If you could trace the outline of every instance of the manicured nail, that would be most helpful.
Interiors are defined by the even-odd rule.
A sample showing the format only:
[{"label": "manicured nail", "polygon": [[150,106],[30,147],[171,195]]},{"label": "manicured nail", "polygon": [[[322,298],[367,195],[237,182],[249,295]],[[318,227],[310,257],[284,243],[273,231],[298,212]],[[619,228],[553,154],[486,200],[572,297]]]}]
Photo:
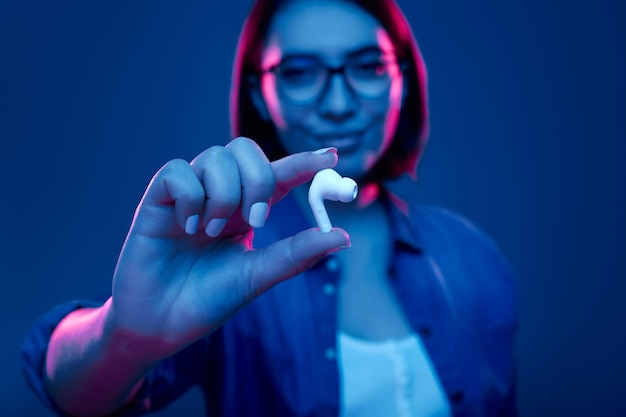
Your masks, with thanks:
[{"label": "manicured nail", "polygon": [[212,218],[208,223],[205,229],[205,232],[208,236],[213,237],[217,237],[223,229],[226,224],[228,219],[224,218]]},{"label": "manicured nail", "polygon": [[249,218],[248,222],[252,227],[256,228],[260,228],[264,226],[267,215],[268,208],[268,204],[264,202],[257,202],[252,205],[250,209]]},{"label": "manicured nail", "polygon": [[187,218],[185,226],[185,232],[190,235],[194,235],[197,231],[199,222],[199,215],[192,215]]},{"label": "manicured nail", "polygon": [[351,243],[347,244],[349,245],[343,246],[342,246],[332,249],[325,254],[328,255],[336,253],[349,248],[351,247]]},{"label": "manicured nail", "polygon": [[337,153],[337,149],[334,147],[329,147],[325,148],[319,149],[313,152],[313,154],[319,155],[324,154],[331,151],[334,153]]}]

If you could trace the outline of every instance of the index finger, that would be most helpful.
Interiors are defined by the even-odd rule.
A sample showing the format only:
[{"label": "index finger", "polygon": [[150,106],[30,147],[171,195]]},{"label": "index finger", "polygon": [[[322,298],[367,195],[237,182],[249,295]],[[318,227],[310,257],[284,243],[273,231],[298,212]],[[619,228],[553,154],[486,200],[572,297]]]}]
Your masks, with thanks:
[{"label": "index finger", "polygon": [[291,189],[304,183],[312,179],[315,174],[319,171],[326,168],[333,168],[337,163],[338,157],[336,148],[331,147],[308,152],[304,152],[291,155],[272,162],[271,165],[274,172],[276,183],[275,193],[273,199],[274,203],[283,198]]}]

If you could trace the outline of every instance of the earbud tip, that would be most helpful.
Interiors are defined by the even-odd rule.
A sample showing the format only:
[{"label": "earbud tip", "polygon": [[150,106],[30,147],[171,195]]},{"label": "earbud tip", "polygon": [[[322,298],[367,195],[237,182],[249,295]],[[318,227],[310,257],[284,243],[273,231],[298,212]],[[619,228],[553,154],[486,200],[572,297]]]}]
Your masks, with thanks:
[{"label": "earbud tip", "polygon": [[338,196],[340,201],[346,203],[353,201],[356,197],[358,193],[358,187],[355,181],[350,178],[344,177],[340,180],[339,185]]}]

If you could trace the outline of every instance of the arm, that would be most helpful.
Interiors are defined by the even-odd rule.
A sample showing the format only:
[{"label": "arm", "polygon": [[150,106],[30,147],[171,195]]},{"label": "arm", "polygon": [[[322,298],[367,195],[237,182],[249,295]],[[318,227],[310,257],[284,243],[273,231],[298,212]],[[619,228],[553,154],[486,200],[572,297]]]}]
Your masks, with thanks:
[{"label": "arm", "polygon": [[110,324],[111,298],[102,307],[76,310],[64,318],[56,328],[49,342],[44,375],[44,385],[51,396],[67,411],[74,415],[106,415],[122,408],[136,393],[146,372],[159,360],[158,351],[150,340],[137,338],[132,335],[114,328]]},{"label": "arm", "polygon": [[225,147],[212,147],[189,163],[178,160],[166,164],[151,181],[136,211],[134,220],[121,252],[114,275],[112,297],[100,308],[80,310],[69,314],[56,328],[51,338],[45,364],[45,385],[52,398],[64,410],[75,415],[93,416],[109,414],[123,407],[140,387],[143,376],[158,361],[172,355],[216,329],[250,301],[274,285],[310,267],[330,250],[349,246],[348,236],[339,228],[324,234],[312,228],[258,250],[251,247],[252,226],[262,227],[268,206],[280,200],[290,189],[307,181],[320,169],[335,166],[337,155],[333,150],[320,154],[309,152],[294,155],[269,163],[256,144],[247,139],[238,138]]}]

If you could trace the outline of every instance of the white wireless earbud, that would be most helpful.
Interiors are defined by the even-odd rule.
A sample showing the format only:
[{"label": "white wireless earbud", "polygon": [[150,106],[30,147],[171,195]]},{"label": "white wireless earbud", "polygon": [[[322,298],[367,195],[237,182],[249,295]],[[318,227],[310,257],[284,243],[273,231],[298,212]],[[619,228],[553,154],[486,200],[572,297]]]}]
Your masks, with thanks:
[{"label": "white wireless earbud", "polygon": [[340,201],[345,203],[353,201],[356,197],[358,192],[358,187],[355,181],[347,177],[341,177],[337,172],[332,169],[325,169],[318,172],[312,180],[309,190],[308,198],[311,209],[321,232],[326,233],[331,231],[332,226],[325,208],[323,200]]}]

